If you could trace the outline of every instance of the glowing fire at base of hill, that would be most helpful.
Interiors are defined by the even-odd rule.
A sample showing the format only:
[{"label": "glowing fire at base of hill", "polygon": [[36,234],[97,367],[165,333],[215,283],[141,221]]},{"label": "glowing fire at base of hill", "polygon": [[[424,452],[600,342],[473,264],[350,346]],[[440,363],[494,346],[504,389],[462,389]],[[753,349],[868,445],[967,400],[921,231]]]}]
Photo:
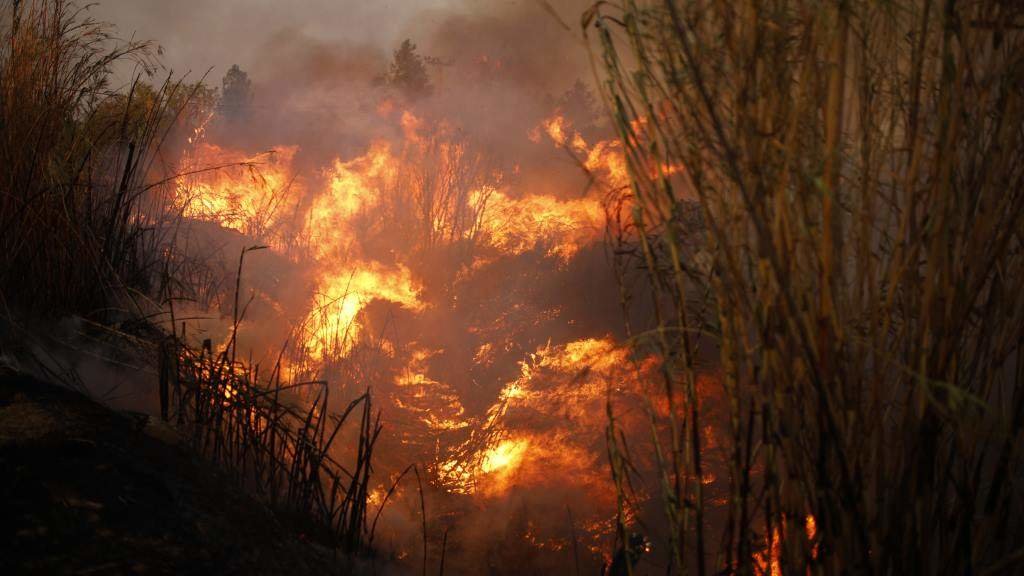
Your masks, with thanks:
[{"label": "glowing fire at base of hill", "polygon": [[452,443],[434,464],[438,479],[450,492],[491,497],[502,495],[511,487],[530,488],[550,483],[552,473],[572,478],[576,489],[598,500],[611,498],[610,489],[596,447],[602,446],[605,421],[604,407],[611,391],[621,394],[638,393],[653,364],[648,362],[633,366],[625,350],[616,346],[610,338],[578,340],[561,346],[544,346],[520,363],[520,377],[506,384],[482,421],[461,420],[452,430],[467,428],[473,432],[461,445]]}]

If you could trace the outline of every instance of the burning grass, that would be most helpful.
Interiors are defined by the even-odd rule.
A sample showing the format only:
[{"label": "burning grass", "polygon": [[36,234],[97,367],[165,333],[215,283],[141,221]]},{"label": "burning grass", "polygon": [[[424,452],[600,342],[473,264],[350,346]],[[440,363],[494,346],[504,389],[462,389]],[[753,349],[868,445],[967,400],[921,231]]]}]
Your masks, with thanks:
[{"label": "burning grass", "polygon": [[[351,401],[339,414],[332,413],[329,402],[330,388],[326,381],[283,382],[280,358],[266,378],[260,379],[259,366],[237,360],[238,298],[231,336],[223,349],[215,354],[208,339],[198,350],[187,345],[184,334],[171,336],[161,351],[161,409],[163,417],[176,423],[197,451],[233,473],[245,485],[275,508],[312,527],[327,544],[339,545],[348,552],[363,552],[374,533],[367,519],[372,454],[382,428],[380,412],[374,413],[369,390]],[[336,458],[335,440],[342,440],[355,450],[342,461]],[[356,434],[346,434],[345,424],[351,417],[358,418]],[[239,275],[244,261],[245,250],[239,262]]]},{"label": "burning grass", "polygon": [[[575,328],[572,323],[591,314],[581,302],[575,317],[565,313],[565,284],[580,273],[579,262],[599,260],[605,210],[593,195],[569,195],[557,189],[531,190],[498,169],[496,160],[473,152],[475,143],[447,122],[406,110],[378,121],[396,123],[393,140],[372,139],[350,157],[329,156],[321,168],[298,173],[290,161],[259,166],[276,174],[264,181],[294,181],[283,204],[297,208],[294,217],[267,230],[270,248],[290,263],[289,273],[307,276],[310,298],[284,306],[268,294],[273,311],[294,323],[291,351],[283,356],[281,372],[304,378],[337,377],[374,388],[389,423],[375,462],[383,477],[396,478],[413,461],[422,474],[431,505],[428,521],[431,535],[462,534],[469,542],[451,541],[449,564],[465,568],[485,561],[479,548],[486,538],[512,538],[497,533],[512,502],[543,500],[571,506],[578,522],[576,540],[585,565],[596,567],[608,545],[613,506],[611,485],[602,469],[604,401],[610,391],[635,398],[643,387],[626,352],[602,329]],[[214,199],[231,197],[238,206],[255,205],[270,192],[241,170],[227,176],[202,174],[179,190],[179,198],[193,201],[192,191],[210,191]],[[601,187],[619,178],[623,160],[613,141],[589,147],[579,135],[574,151]],[[383,513],[382,529],[398,554],[409,556],[417,547],[402,527],[419,515],[408,492],[399,487],[391,513]],[[552,567],[564,561],[568,543],[564,522],[534,522],[527,531]],[[192,216],[237,231],[237,210],[195,212]],[[195,142],[193,160],[215,150],[211,165],[226,148]],[[291,244],[275,242],[281,228],[300,228]],[[428,543],[432,560],[445,552],[444,539]],[[378,502],[388,486],[378,482],[370,491]],[[555,485],[558,474],[571,478],[575,489]],[[465,527],[492,519],[479,535]],[[550,154],[557,153],[546,140],[535,143]],[[236,150],[230,157],[245,158],[252,156]]]}]

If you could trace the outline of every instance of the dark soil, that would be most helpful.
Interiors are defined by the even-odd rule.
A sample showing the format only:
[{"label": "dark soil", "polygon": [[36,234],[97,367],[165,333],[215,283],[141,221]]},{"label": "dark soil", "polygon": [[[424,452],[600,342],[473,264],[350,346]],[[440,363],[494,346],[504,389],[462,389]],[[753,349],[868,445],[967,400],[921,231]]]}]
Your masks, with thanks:
[{"label": "dark soil", "polygon": [[345,574],[351,571],[327,549],[311,542],[297,531],[286,527],[266,507],[237,489],[237,484],[217,472],[177,443],[174,431],[148,417],[116,413],[79,394],[20,375],[4,375],[0,377],[0,574]]}]

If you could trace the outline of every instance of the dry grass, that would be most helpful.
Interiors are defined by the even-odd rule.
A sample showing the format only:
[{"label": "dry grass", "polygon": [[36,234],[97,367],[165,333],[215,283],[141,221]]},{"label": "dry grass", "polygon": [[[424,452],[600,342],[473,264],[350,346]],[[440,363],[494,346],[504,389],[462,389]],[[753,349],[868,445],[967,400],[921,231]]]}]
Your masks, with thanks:
[{"label": "dry grass", "polygon": [[[699,573],[928,574],[1009,573],[1022,562],[1021,432],[1024,425],[1024,312],[1021,232],[1024,228],[1024,12],[1016,3],[979,0],[809,3],[798,1],[624,1],[598,4],[583,17],[606,102],[625,146],[632,177],[620,232],[622,269],[644,276],[655,317],[652,328],[633,335],[664,358],[670,418],[656,424],[671,433],[661,452],[665,509],[674,571]],[[709,454],[696,387],[699,357],[714,355],[728,412],[725,422],[729,498],[721,522],[713,522],[700,479]],[[804,525],[810,515],[816,524],[813,539]],[[618,476],[627,468],[615,457]]]},{"label": "dry grass", "polygon": [[[245,307],[239,308],[237,285],[232,333],[224,349],[214,354],[210,340],[206,340],[198,350],[187,345],[187,334],[173,334],[161,349],[160,389],[163,418],[172,420],[189,439],[196,450],[218,465],[235,474],[237,479],[276,509],[293,516],[295,520],[313,529],[324,541],[350,552],[364,551],[372,540],[374,524],[367,523],[367,507],[373,450],[382,428],[379,411],[374,413],[369,391],[352,400],[340,414],[331,413],[328,384],[324,381],[283,382],[280,358],[269,374],[261,379],[258,365],[237,359],[236,337]],[[339,461],[335,440],[342,440],[355,451]],[[345,425],[353,415],[358,418],[358,435],[345,434]],[[242,252],[239,264],[239,278],[246,251]]]},{"label": "dry grass", "polygon": [[[178,179],[172,157],[161,153],[161,147],[195,110],[194,103],[209,105],[213,93],[202,85],[168,80],[156,89],[139,79],[155,70],[148,44],[118,41],[105,26],[90,19],[85,9],[68,0],[0,1],[0,259],[0,307],[15,324],[30,318],[82,315],[105,324],[144,319],[162,306],[142,301],[150,297],[168,306],[173,330],[175,300],[208,298],[219,289],[209,266],[175,247],[180,213],[166,192]],[[186,334],[170,334],[161,346],[161,408],[164,417],[173,420],[198,451],[238,477],[241,482],[308,529],[347,551],[363,551],[373,532],[366,519],[371,455],[381,428],[379,413],[374,413],[369,392],[354,399],[339,415],[330,411],[327,382],[283,383],[279,365],[262,377],[257,366],[236,357],[236,333],[242,315],[235,284],[235,322],[229,344],[216,355],[208,342],[196,349],[187,344]],[[124,90],[110,88],[114,65],[134,64],[141,74]],[[355,452],[341,462],[334,457],[343,442]],[[345,430],[345,422],[357,419],[356,434]]]},{"label": "dry grass", "polygon": [[155,71],[147,43],[117,41],[106,27],[90,19],[85,11],[67,0],[0,1],[0,207],[0,302],[11,315],[43,315],[80,314],[96,317],[109,316],[112,308],[131,306],[133,294],[155,293],[161,276],[161,251],[172,228],[157,220],[168,215],[146,194],[157,185],[152,180],[160,146],[193,97],[197,87],[167,80],[156,90],[137,80],[123,92],[110,89],[113,65],[133,62],[141,74]]}]

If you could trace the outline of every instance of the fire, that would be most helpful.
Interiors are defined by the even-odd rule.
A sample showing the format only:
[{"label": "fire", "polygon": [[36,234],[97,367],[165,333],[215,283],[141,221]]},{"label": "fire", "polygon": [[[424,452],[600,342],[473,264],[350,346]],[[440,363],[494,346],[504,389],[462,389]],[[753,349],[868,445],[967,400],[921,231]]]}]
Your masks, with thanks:
[{"label": "fire", "polygon": [[[782,576],[783,572],[782,547],[783,546],[781,532],[778,526],[772,528],[772,538],[766,545],[765,551],[754,554],[754,563],[759,573],[768,576]],[[811,558],[818,558],[818,546],[814,541],[817,534],[816,520],[813,515],[809,514],[804,517],[804,529],[808,542],[812,543]],[[785,527],[785,518],[782,525]]]},{"label": "fire", "polygon": [[611,188],[615,189],[629,187],[629,176],[620,141],[615,141],[601,141],[591,148],[585,148],[585,143],[582,144],[586,150],[586,159],[583,165],[592,172],[602,174]]},{"label": "fire", "polygon": [[[530,132],[531,141],[539,141],[541,132],[545,133],[556,146],[570,151],[579,158],[581,165],[610,190],[629,189],[630,181],[628,168],[621,141],[617,139],[602,140],[591,146],[580,132],[573,129],[570,122],[559,113],[541,122],[540,126]],[[652,178],[667,178],[685,171],[683,165],[673,164],[665,164],[646,167]],[[642,139],[650,127],[646,121],[637,120],[631,123],[631,132],[635,138]]]},{"label": "fire", "polygon": [[191,176],[180,179],[176,193],[176,201],[185,216],[196,219],[216,221],[222,226],[262,239],[278,222],[278,218],[300,193],[291,169],[293,159],[299,148],[295,146],[282,147],[270,153],[249,156],[211,144],[199,142],[195,145],[183,161],[183,172],[195,172]]},{"label": "fire", "polygon": [[410,142],[419,142],[420,138],[418,131],[422,129],[423,122],[411,112],[407,110],[402,114],[400,122],[406,140]]},{"label": "fire", "polygon": [[567,140],[566,132],[568,128],[566,119],[563,116],[557,115],[541,123],[545,132],[551,139],[556,144],[560,146],[564,146]]},{"label": "fire", "polygon": [[[193,144],[184,165],[197,173],[180,184],[177,197],[185,216],[207,220],[269,242],[274,233],[286,238],[281,216],[301,210],[303,196],[310,196],[297,236],[319,268],[309,309],[302,324],[303,348],[315,362],[348,352],[360,336],[358,315],[373,299],[391,302],[412,311],[422,311],[421,289],[410,266],[400,261],[387,264],[365,258],[358,243],[365,237],[368,214],[377,211],[410,209],[387,196],[400,187],[414,190],[404,198],[414,205],[422,199],[445,198],[452,203],[459,197],[445,190],[428,190],[423,169],[457,172],[466,150],[459,144],[446,141],[447,129],[440,125],[434,134],[425,137],[426,123],[408,110],[399,119],[405,139],[401,152],[385,140],[372,143],[364,154],[348,160],[337,159],[322,174],[321,184],[296,178],[292,166],[298,147],[281,147],[272,155],[251,156],[200,141]],[[460,206],[419,206],[434,211],[427,232],[429,238],[444,237],[453,242],[471,238],[500,254],[515,256],[536,249],[565,264],[585,246],[600,240],[605,218],[599,201],[589,198],[561,199],[548,195],[516,192],[486,184],[467,193],[468,216],[459,215]],[[554,139],[569,128],[557,119],[547,126]],[[593,148],[594,163],[614,157],[601,146]],[[446,228],[464,220],[478,223],[450,234]],[[500,174],[491,181],[501,182]]]},{"label": "fire", "polygon": [[322,360],[343,355],[349,351],[359,335],[360,327],[357,321],[358,314],[367,304],[376,299],[392,302],[411,310],[422,311],[425,305],[419,299],[420,290],[408,269],[402,266],[389,270],[376,263],[358,263],[353,269],[332,271],[321,277],[312,309],[307,317],[305,325],[309,327],[306,343],[306,349],[314,359]]},{"label": "fire", "polygon": [[438,479],[450,492],[495,497],[503,495],[515,486],[534,487],[547,485],[553,472],[574,479],[574,485],[589,494],[589,499],[612,504],[612,488],[600,465],[601,454],[591,448],[600,443],[604,428],[603,409],[609,387],[636,390],[639,384],[638,375],[629,369],[628,352],[607,337],[582,339],[562,345],[544,345],[521,362],[519,377],[506,383],[482,420],[466,425],[473,433],[465,443],[453,447],[436,465]]},{"label": "fire", "polygon": [[395,404],[412,411],[417,415],[421,423],[425,424],[430,431],[441,432],[460,430],[471,425],[465,418],[465,410],[458,398],[447,386],[428,375],[428,360],[437,352],[419,349],[412,352],[405,368],[397,377],[395,383],[399,388],[414,389],[411,398],[419,402],[436,400],[436,404],[425,406],[414,406],[404,402],[399,398],[392,398]]},{"label": "fire", "polygon": [[811,552],[812,558],[816,559],[818,556],[818,545],[815,541],[817,534],[816,518],[810,514],[805,516],[805,530],[808,541],[812,543],[812,548]]},{"label": "fire", "polygon": [[367,498],[367,503],[376,508],[378,508],[383,505],[386,495],[386,491],[383,487],[379,486],[369,491]]},{"label": "fire", "polygon": [[366,154],[349,161],[336,160],[331,168],[326,172],[327,184],[324,190],[314,198],[306,223],[306,232],[318,258],[337,258],[346,253],[355,237],[354,221],[356,217],[377,205],[380,191],[396,176],[396,161],[388,144],[384,142],[373,143]]},{"label": "fire", "polygon": [[585,198],[562,201],[551,196],[531,195],[516,199],[496,190],[490,190],[487,216],[483,224],[484,232],[492,246],[507,254],[517,255],[538,247],[545,247],[547,255],[567,262],[584,246],[598,240],[603,230],[604,214],[600,204],[595,200]]},{"label": "fire", "polygon": [[560,351],[549,346],[545,347],[534,356],[538,365],[568,371],[585,367],[595,367],[602,370],[608,370],[625,359],[626,351],[619,347],[609,338],[590,338],[571,342],[565,345]]},{"label": "fire", "polygon": [[[456,285],[498,262],[514,267],[517,256],[533,267],[541,256],[545,266],[560,270],[604,237],[605,209],[596,194],[574,195],[526,189],[518,180],[484,164],[450,128],[385,101],[377,109],[381,122],[392,122],[393,139],[372,141],[356,155],[333,158],[318,169],[298,176],[294,165],[298,147],[282,147],[272,157],[254,156],[198,142],[188,157],[194,168],[259,161],[257,178],[248,167],[195,173],[177,194],[186,217],[218,222],[226,228],[261,237],[289,238],[288,242],[268,243],[303,271],[302,309],[278,311],[295,331],[304,365],[288,374],[303,374],[343,364],[379,337],[387,366],[368,385],[379,387],[398,416],[389,421],[400,448],[424,465],[435,488],[457,498],[499,499],[526,490],[564,490],[582,503],[578,525],[587,533],[585,547],[596,552],[614,528],[615,493],[604,462],[605,407],[611,392],[640,396],[648,364],[637,362],[611,336],[587,337],[544,343],[503,332],[503,321],[473,317],[471,326],[498,326],[494,330],[454,327],[452,338],[433,338],[425,331],[378,337],[377,305],[401,317],[453,319],[455,325],[477,310],[444,316],[466,299],[465,291],[439,287],[434,262],[453,260],[452,283]],[[570,151],[606,186],[623,186],[627,179],[623,150],[613,142],[588,143],[563,117],[555,116],[537,130]],[[562,307],[546,305],[535,312],[535,323],[561,319]],[[564,536],[531,532],[531,541],[551,543]],[[386,493],[379,487],[368,496],[377,507]],[[453,357],[459,370],[475,369],[468,378],[450,371]],[[554,478],[572,478],[572,490],[555,482]],[[464,357],[445,349],[465,345]],[[442,299],[445,288],[462,299]],[[488,396],[465,397],[479,389]]]},{"label": "fire", "polygon": [[481,476],[479,480],[483,488],[481,493],[487,496],[497,496],[503,494],[513,485],[528,453],[531,449],[532,443],[530,439],[526,437],[503,440],[483,453],[479,469]]},{"label": "fire", "polygon": [[501,442],[496,446],[487,450],[483,455],[481,466],[481,471],[486,474],[500,473],[504,479],[509,473],[514,471],[522,461],[524,455],[530,444],[529,440],[522,439],[520,440],[506,440]]}]

